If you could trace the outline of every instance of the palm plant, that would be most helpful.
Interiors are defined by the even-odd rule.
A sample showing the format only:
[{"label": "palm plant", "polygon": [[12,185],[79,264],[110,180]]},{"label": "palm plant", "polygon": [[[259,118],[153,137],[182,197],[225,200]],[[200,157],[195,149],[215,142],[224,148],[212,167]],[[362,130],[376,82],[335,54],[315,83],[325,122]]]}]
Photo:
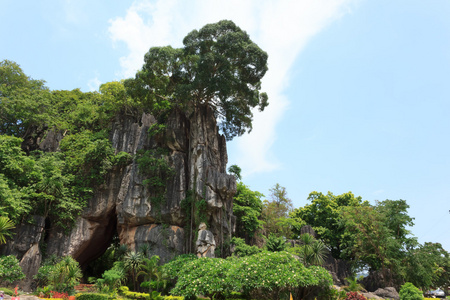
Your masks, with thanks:
[{"label": "palm plant", "polygon": [[304,264],[308,266],[311,265],[317,265],[319,266],[323,264],[326,256],[327,250],[325,244],[321,241],[317,240],[310,234],[306,233],[301,235],[300,238],[302,245],[299,252],[301,258]]},{"label": "palm plant", "polygon": [[141,252],[146,258],[150,252],[150,248],[149,244],[142,244],[139,248],[139,252]]},{"label": "palm plant", "polygon": [[49,283],[59,292],[72,292],[74,287],[79,284],[79,280],[82,278],[82,273],[78,262],[70,256],[66,256],[61,259],[62,260],[52,267],[49,276]]},{"label": "palm plant", "polygon": [[159,268],[155,274],[156,276],[156,278],[158,290],[162,287],[162,291],[164,291],[166,289],[169,282],[169,277],[167,273],[168,272],[166,272],[160,268]]},{"label": "palm plant", "polygon": [[126,244],[122,244],[115,248],[114,252],[114,256],[115,260],[121,260],[129,251],[129,249],[127,245]]},{"label": "palm plant", "polygon": [[324,262],[326,258],[327,253],[327,249],[325,245],[322,241],[316,240],[311,246],[311,253],[309,259],[310,266],[311,265],[321,266]]},{"label": "palm plant", "polygon": [[144,258],[143,254],[139,252],[132,251],[124,255],[123,261],[123,265],[125,270],[131,274],[135,291],[137,291],[137,275],[138,271],[142,268],[142,266]]},{"label": "palm plant", "polygon": [[137,276],[143,275],[145,279],[143,279],[149,281],[149,294],[152,294],[152,288],[150,282],[151,282],[153,278],[155,278],[158,271],[158,263],[160,259],[160,257],[156,255],[155,255],[150,258],[151,259],[144,258],[143,261],[143,266],[142,264],[141,269],[137,274]]},{"label": "palm plant", "polygon": [[9,236],[10,236],[10,233],[8,231],[14,228],[15,228],[14,224],[9,218],[5,216],[1,216],[0,219],[0,244],[2,244],[6,243],[6,237]]}]

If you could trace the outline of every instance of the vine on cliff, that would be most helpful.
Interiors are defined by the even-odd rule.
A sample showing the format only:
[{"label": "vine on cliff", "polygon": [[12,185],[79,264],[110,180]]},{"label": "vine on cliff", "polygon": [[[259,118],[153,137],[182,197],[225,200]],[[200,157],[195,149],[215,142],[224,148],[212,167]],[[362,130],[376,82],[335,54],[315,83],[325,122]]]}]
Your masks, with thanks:
[{"label": "vine on cliff", "polygon": [[159,148],[138,152],[137,158],[138,168],[141,173],[147,177],[142,183],[147,186],[151,194],[150,201],[153,206],[154,206],[159,217],[161,217],[161,206],[165,200],[167,191],[167,182],[173,177],[175,173],[174,169],[170,166],[167,160],[167,150]]}]

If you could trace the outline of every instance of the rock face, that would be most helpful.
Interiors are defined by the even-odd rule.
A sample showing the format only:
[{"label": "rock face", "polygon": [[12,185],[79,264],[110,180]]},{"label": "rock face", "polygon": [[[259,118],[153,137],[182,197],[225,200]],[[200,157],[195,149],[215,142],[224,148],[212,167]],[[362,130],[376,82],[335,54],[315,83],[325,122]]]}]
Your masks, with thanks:
[{"label": "rock face", "polygon": [[[118,117],[111,126],[110,139],[116,152],[124,151],[134,156],[141,150],[161,148],[167,152],[165,158],[175,174],[168,180],[164,201],[160,203],[152,203],[152,190],[142,182],[147,178],[139,171],[136,159],[127,165],[114,168],[107,176],[105,183],[98,188],[71,232],[65,233],[61,229],[49,227],[43,236],[46,220],[37,216],[33,225],[19,226],[14,240],[1,250],[1,254],[15,254],[26,266],[27,278],[36,273],[41,259],[39,243],[45,243],[47,247],[47,254],[72,255],[83,267],[100,256],[111,243],[113,236],[117,234],[122,244],[126,244],[133,250],[138,250],[141,245],[146,244],[150,246],[150,255],[159,255],[164,262],[178,254],[195,251],[195,242],[193,229],[197,220],[188,220],[181,204],[189,193],[194,202],[203,201],[206,205],[204,214],[210,229],[215,238],[216,245],[223,245],[224,240],[231,236],[235,221],[232,211],[233,196],[236,191],[236,182],[234,176],[226,174],[227,155],[225,138],[218,133],[216,120],[211,109],[203,107],[189,117],[179,111],[172,111],[165,123],[166,127],[163,133],[152,137],[148,133],[149,128],[157,122],[152,115],[144,114],[138,119],[126,116]],[[61,138],[60,134],[48,134],[39,144],[46,150],[55,151]]]}]

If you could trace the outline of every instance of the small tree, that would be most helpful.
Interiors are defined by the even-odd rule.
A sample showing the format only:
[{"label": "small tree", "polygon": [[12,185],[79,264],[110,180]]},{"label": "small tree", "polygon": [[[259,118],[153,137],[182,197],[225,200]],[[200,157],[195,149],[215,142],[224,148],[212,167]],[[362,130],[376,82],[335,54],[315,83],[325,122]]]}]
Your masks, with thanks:
[{"label": "small tree", "polygon": [[134,287],[134,290],[137,291],[137,274],[140,270],[142,267],[144,256],[141,254],[143,253],[131,251],[124,256],[123,261],[123,265],[125,270],[131,274]]},{"label": "small tree", "polygon": [[79,284],[82,274],[81,269],[78,262],[70,256],[64,256],[60,261],[50,268],[48,276],[48,281],[51,286],[58,292],[65,292],[70,294],[74,292],[74,287]]},{"label": "small tree", "polygon": [[143,259],[143,263],[141,267],[141,269],[137,274],[137,276],[143,275],[145,280],[149,282],[149,294],[152,294],[152,289],[151,282],[156,276],[157,271],[158,273],[158,263],[160,259],[160,257],[156,255],[155,255],[150,258],[151,259],[145,258]]},{"label": "small tree", "polygon": [[114,292],[121,284],[125,279],[126,275],[122,267],[119,263],[115,263],[113,268],[104,272],[102,275],[102,278],[97,279],[96,284],[98,287],[100,291],[105,290],[108,292]]}]

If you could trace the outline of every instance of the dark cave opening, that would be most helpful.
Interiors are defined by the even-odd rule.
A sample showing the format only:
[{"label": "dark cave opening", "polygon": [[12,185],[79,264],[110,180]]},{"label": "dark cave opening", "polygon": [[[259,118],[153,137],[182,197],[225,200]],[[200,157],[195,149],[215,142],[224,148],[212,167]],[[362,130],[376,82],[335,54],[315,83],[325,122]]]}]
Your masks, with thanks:
[{"label": "dark cave opening", "polygon": [[100,278],[103,272],[112,268],[114,261],[114,249],[120,245],[117,229],[117,217],[114,210],[106,220],[102,220],[102,226],[99,226],[94,232],[90,243],[76,255],[76,259],[80,264],[83,274],[83,281],[88,282],[89,277]]}]

